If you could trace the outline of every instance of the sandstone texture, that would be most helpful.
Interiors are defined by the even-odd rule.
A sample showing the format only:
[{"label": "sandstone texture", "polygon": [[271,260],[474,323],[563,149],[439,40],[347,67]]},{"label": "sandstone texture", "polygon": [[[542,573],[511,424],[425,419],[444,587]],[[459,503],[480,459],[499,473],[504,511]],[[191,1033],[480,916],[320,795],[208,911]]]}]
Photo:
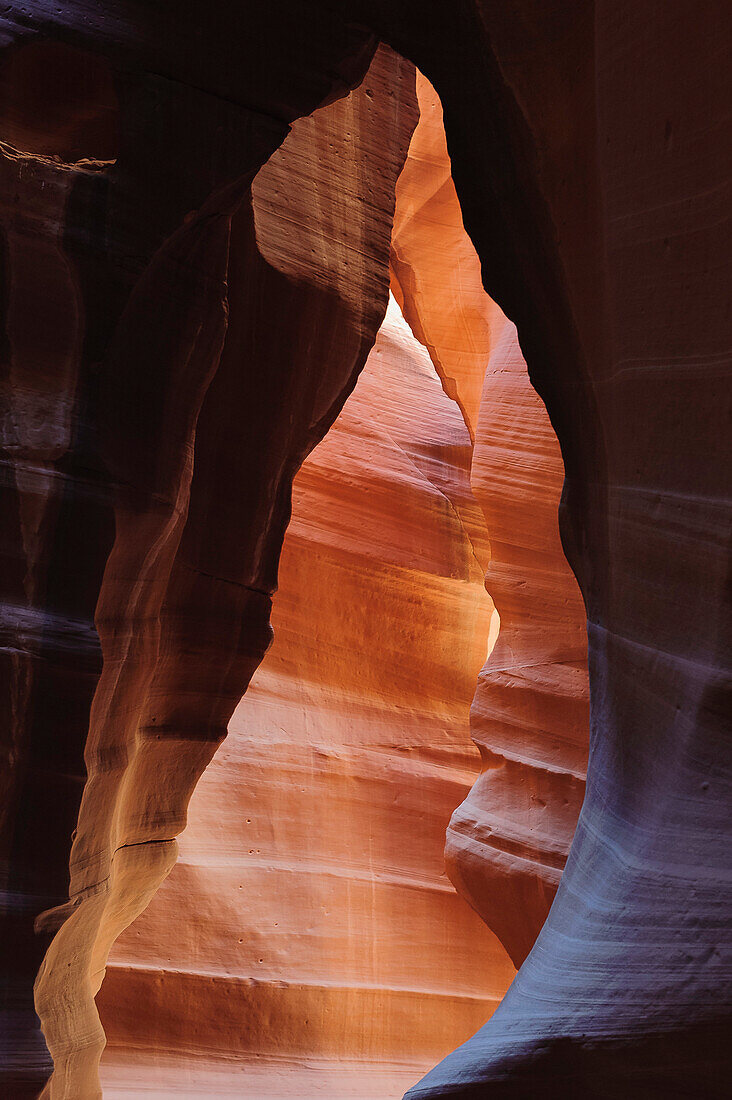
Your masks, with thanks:
[{"label": "sandstone texture", "polygon": [[[283,1093],[317,1081],[338,1096],[337,1065],[357,1096],[393,1092],[489,1014],[517,963],[524,963],[490,1021],[407,1093],[411,1098],[727,1096],[730,1073],[729,538],[730,516],[729,256],[729,13],[722,1],[578,0],[563,1],[317,0],[200,6],[132,0],[31,0],[0,12],[0,157],[2,414],[0,883],[1,1091],[14,1098],[98,1098],[103,1031],[94,1003],[111,946],[121,935],[99,1003],[113,1038],[104,1071],[110,1088],[179,1091],[232,1094],[232,1062],[247,1063],[252,1093],[266,1088],[251,1037],[281,1037]],[[364,392],[302,474],[276,625],[283,639],[240,702],[271,641],[270,614],[295,473],[332,426],[363,371]],[[424,131],[406,158],[418,111],[414,65],[440,94],[455,192],[475,254],[461,232],[438,126]],[[584,795],[586,697],[582,611],[551,524],[561,470],[556,444],[523,375],[522,356],[557,437],[566,476],[559,510],[562,545],[584,602],[589,678],[589,748]],[[368,589],[387,626],[341,612],[350,588]],[[292,898],[286,952],[271,927],[273,894]],[[325,789],[363,838],[358,860],[324,802]],[[489,930],[442,877],[438,836],[451,812],[446,869]],[[174,864],[190,798],[195,798],[184,860],[156,896]],[[478,676],[470,726],[484,762],[478,783],[464,716]],[[232,839],[250,843],[248,873],[235,878]],[[311,1006],[319,1013],[320,1054],[307,1045]],[[169,963],[162,947],[178,912],[182,927]],[[183,919],[197,897],[211,916],[193,927]],[[227,754],[205,774],[235,712]],[[381,333],[390,282],[412,336],[394,306]],[[346,913],[368,915],[367,928],[348,929]],[[243,921],[241,955],[227,937]]]},{"label": "sandstone texture", "polygon": [[485,655],[493,608],[460,513],[478,513],[464,468],[470,440],[457,405],[444,395],[428,354],[415,340],[393,300],[357,386],[327,437],[306,461],[295,480],[292,517],[285,540],[273,613],[274,643],[230,722],[228,737],[193,793],[178,864],[147,909],[115,945],[98,1001],[108,1043],[101,1070],[106,1096],[124,1096],[134,1083],[144,1096],[173,1096],[187,1087],[199,1095],[399,1097],[433,1062],[471,1034],[491,1014],[515,973],[506,951],[446,880],[443,856],[445,825],[477,774],[477,755],[469,740],[468,713],[475,680]]},{"label": "sandstone texture", "polygon": [[419,122],[398,185],[392,245],[392,274],[412,328],[428,350],[446,391],[458,401],[471,437],[470,484],[486,522],[472,535],[476,553],[486,569],[486,587],[495,605],[488,657],[479,678],[471,713],[471,734],[481,751],[483,771],[465,803],[456,811],[450,824],[446,852],[450,877],[502,941],[517,966],[524,961],[545,919],[565,862],[583,797],[588,737],[588,699],[585,619],[581,596],[561,548],[557,518],[564,471],[559,446],[544,407],[529,380],[514,326],[482,289],[479,259],[465,230],[451,174],[439,99],[428,81],[418,73]]},{"label": "sandstone texture", "polygon": [[[481,661],[495,642],[498,614],[482,583],[499,585],[503,630],[489,663],[537,666],[537,638],[545,638],[552,714],[534,707],[534,755],[546,744],[556,768],[561,764],[550,722],[567,708],[551,677],[562,673],[550,647],[571,632],[559,610],[578,590],[559,546],[556,510],[563,480],[558,445],[520,355],[514,329],[482,289],[478,259],[464,229],[451,177],[439,100],[426,79],[417,76],[419,118],[397,186],[392,243],[392,282],[424,347],[415,340],[394,299],[354,391],[330,432],[295,477],[292,516],[285,541],[272,617],[276,640],[229,726],[228,739],[202,778],[192,799],[178,865],[151,904],[113,949],[98,1002],[108,1045],[102,1068],[105,1095],[250,1092],[259,1095],[400,1097],[407,1082],[486,1020],[514,973],[504,951],[467,911],[444,880],[444,826],[475,775],[476,755],[469,744],[468,711]],[[485,775],[498,779],[497,790],[473,789],[473,816],[449,848],[450,875],[485,920],[511,946],[523,926],[532,942],[544,920],[580,806],[543,784],[544,815],[528,813],[539,800],[535,779],[493,766]],[[483,848],[473,861],[459,842],[495,830],[494,840],[512,852],[512,819],[553,848],[554,861],[527,875],[520,860],[492,868]],[[487,671],[474,710],[473,735],[521,760],[529,703],[497,746],[483,700]],[[531,584],[523,602],[509,604],[510,587],[527,586],[529,554],[539,544],[545,589]],[[500,541],[487,536],[485,509],[497,534],[505,527],[525,540],[525,550],[496,556]],[[545,826],[554,798],[571,827],[563,846]],[[575,616],[584,688],[584,615]],[[509,441],[483,460],[482,438],[501,438]],[[519,631],[530,636],[518,654],[502,639]],[[470,384],[485,396],[468,414]],[[269,178],[270,163],[255,182],[255,199]],[[312,120],[319,128],[333,111],[324,107]],[[580,726],[579,754],[588,737],[586,722]],[[506,817],[496,825],[498,799]],[[509,581],[498,584],[498,565]]]},{"label": "sandstone texture", "polygon": [[[194,152],[207,179],[182,195],[164,178],[156,197],[139,139],[132,152],[107,165],[67,164],[26,151],[10,150],[6,169],[17,174],[8,201],[29,185],[42,211],[16,228],[48,251],[69,231],[62,221],[72,200],[60,188],[95,188],[103,232],[80,234],[89,256],[89,297],[73,313],[80,277],[62,251],[54,307],[64,314],[71,344],[53,401],[70,406],[68,436],[42,434],[48,385],[36,365],[36,284],[13,277],[8,327],[17,371],[26,365],[29,381],[12,377],[10,429],[24,428],[20,443],[9,447],[9,507],[19,527],[6,551],[21,588],[10,611],[28,655],[9,653],[16,812],[8,828],[8,1058],[4,1065],[8,1089],[35,1096],[48,1073],[47,1045],[55,1064],[47,1095],[97,1096],[97,1063],[105,1040],[94,1003],[111,943],[144,907],[174,863],[188,800],[271,638],[269,615],[294,472],[337,415],[372,345],[388,301],[388,259],[395,185],[417,117],[412,66],[384,47],[376,54],[367,84],[356,97],[342,98],[342,83],[325,123],[302,120],[252,188],[253,175],[286,135],[288,127],[217,96],[200,137],[221,144]],[[161,126],[186,87],[154,80],[151,95],[127,91],[128,126]],[[50,556],[58,575],[60,605],[49,631],[47,607],[54,607],[47,570]],[[148,225],[129,224],[141,200],[134,185],[149,192]],[[80,391],[78,358],[88,356],[89,394]],[[32,600],[40,602],[37,640],[27,635],[34,622]],[[39,799],[57,812],[50,822],[38,813]],[[151,257],[141,256],[143,229],[150,235]],[[82,319],[102,348],[77,332]],[[155,215],[174,219],[163,235]],[[323,84],[301,93],[324,98]],[[45,940],[59,928],[40,966]],[[32,587],[33,569],[42,571],[38,589]]]}]

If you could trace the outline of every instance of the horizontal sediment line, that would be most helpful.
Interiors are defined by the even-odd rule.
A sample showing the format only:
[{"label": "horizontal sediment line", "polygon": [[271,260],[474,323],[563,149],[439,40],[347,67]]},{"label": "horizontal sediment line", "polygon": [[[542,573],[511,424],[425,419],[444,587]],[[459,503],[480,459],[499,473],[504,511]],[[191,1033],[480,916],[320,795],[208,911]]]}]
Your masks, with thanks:
[{"label": "horizontal sediment line", "polygon": [[299,980],[234,974],[210,969],[182,967],[157,967],[135,962],[109,962],[107,972],[113,971],[118,974],[131,973],[138,975],[148,975],[151,980],[158,980],[167,977],[227,983],[251,988],[271,986],[281,990],[325,990],[346,995],[356,992],[371,992],[445,999],[478,1004],[498,1004],[503,996],[436,989],[427,987],[407,986],[374,982],[338,982],[325,979]]}]

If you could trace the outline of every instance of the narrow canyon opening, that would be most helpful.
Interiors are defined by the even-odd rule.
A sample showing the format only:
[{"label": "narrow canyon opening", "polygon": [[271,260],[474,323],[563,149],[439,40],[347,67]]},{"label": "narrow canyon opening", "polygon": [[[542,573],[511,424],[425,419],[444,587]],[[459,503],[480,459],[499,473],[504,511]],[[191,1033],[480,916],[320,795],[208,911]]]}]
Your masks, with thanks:
[{"label": "narrow canyon opening", "polygon": [[418,73],[419,119],[398,184],[391,250],[391,293],[387,313],[357,384],[332,428],[297,473],[272,618],[276,638],[229,723],[229,733],[193,792],[177,865],[140,916],[114,943],[97,1003],[108,1043],[100,1069],[105,1098],[148,1096],[369,1097],[393,1100],[486,1021],[500,1001],[547,914],[569,847],[583,793],[588,721],[585,621],[581,598],[561,548],[556,519],[563,473],[559,447],[542,403],[530,384],[514,327],[482,290],[479,261],[462,224],[436,92]]}]

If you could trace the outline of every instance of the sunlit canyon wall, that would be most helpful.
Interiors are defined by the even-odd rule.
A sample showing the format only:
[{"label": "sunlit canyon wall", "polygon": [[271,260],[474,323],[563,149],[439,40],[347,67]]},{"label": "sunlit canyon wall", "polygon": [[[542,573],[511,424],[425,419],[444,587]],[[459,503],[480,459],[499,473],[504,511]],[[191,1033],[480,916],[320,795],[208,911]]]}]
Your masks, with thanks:
[{"label": "sunlit canyon wall", "polygon": [[[444,872],[445,827],[477,778],[479,760],[469,733],[505,764],[489,766],[451,830],[449,874],[491,928],[495,919],[511,952],[537,934],[566,855],[580,800],[552,782],[567,760],[581,768],[587,737],[584,619],[579,594],[559,545],[556,512],[563,474],[558,445],[519,353],[515,330],[481,289],[478,259],[464,230],[450,172],[439,101],[428,81],[417,75],[420,117],[397,188],[392,254],[393,284],[422,347],[393,298],[366,366],[333,428],[297,474],[273,611],[274,643],[231,721],[228,736],[194,792],[179,863],[144,913],[116,944],[98,1001],[108,1044],[101,1071],[106,1095],[233,1095],[397,1098],[427,1068],[486,1021],[514,974],[507,952],[453,888]],[[575,644],[581,715],[567,732],[567,703],[561,692],[562,658]],[[499,628],[492,595],[500,605],[502,632],[479,682],[470,730],[469,712],[478,674]],[[539,701],[519,679],[527,666],[548,681]],[[509,689],[501,726],[491,694]],[[575,735],[574,756],[560,755],[569,731]],[[495,836],[486,858],[482,842],[487,832]],[[559,838],[552,822],[569,823]],[[544,867],[535,850],[551,852]]]},{"label": "sunlit canyon wall", "polygon": [[[496,1096],[727,1097],[730,1076],[729,817],[729,422],[729,12],[721,0],[687,4],[653,0],[489,3],[485,0],[282,0],[201,7],[136,0],[27,0],[0,11],[0,207],[2,388],[0,938],[0,1089],[19,1100],[37,1096],[56,1064],[46,1095],[98,1097],[97,1064],[105,1039],[93,1005],[110,945],[146,906],[175,862],[187,804],[270,642],[269,615],[294,474],[337,417],[370,353],[387,308],[389,285],[475,444],[465,468],[492,550],[475,531],[471,541],[504,625],[473,705],[472,730],[482,749],[483,777],[451,816],[445,868],[466,902],[484,916],[514,963],[523,959],[556,888],[550,912],[518,975],[488,1023],[409,1092],[417,1100]],[[531,380],[552,418],[567,474],[559,512],[563,546],[580,586],[587,618],[590,742],[584,798],[564,873],[556,884],[583,784],[581,632],[557,581],[553,529],[530,543],[510,485],[527,484],[513,441],[555,463],[556,450],[526,436],[513,330],[489,310],[489,338],[471,340],[516,427],[482,435],[482,383],[426,308],[426,258],[440,272],[437,250],[418,248],[408,210],[391,233],[394,198],[416,117],[412,62],[431,79],[442,100],[454,182],[486,291],[516,326]],[[557,604],[551,628],[533,632],[518,611],[530,590]],[[118,1084],[134,1062],[118,1035]],[[327,131],[298,122],[333,107]],[[398,1072],[418,1068],[406,1034]],[[484,494],[487,471],[499,493]]]}]

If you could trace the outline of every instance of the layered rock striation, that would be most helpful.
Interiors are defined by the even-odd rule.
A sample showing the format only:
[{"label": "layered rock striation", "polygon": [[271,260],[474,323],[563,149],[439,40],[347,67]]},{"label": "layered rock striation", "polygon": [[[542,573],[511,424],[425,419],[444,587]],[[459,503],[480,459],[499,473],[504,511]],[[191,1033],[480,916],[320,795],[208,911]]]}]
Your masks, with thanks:
[{"label": "layered rock striation", "polygon": [[[87,290],[70,322],[65,375],[50,358],[51,401],[33,358],[35,285],[11,267],[11,369],[28,368],[28,386],[13,376],[11,429],[23,428],[20,443],[8,442],[9,515],[18,515],[18,538],[6,551],[22,591],[8,613],[20,654],[8,650],[17,811],[8,831],[6,937],[11,1056],[5,1063],[6,1082],[19,1095],[36,1095],[48,1073],[31,997],[44,937],[60,927],[37,974],[35,1002],[55,1068],[47,1095],[98,1095],[96,1065],[105,1039],[93,1002],[111,942],[145,905],[173,864],[189,798],[271,637],[268,615],[294,472],[336,416],[370,349],[386,308],[393,189],[416,118],[412,67],[384,48],[376,56],[369,83],[355,98],[342,98],[336,66],[325,83],[336,98],[325,120],[301,122],[252,190],[251,177],[284,137],[286,126],[219,97],[213,101],[157,77],[125,92],[120,157],[108,165],[66,164],[28,151],[8,151],[9,200],[39,193],[40,217],[16,228],[51,253],[57,274],[51,306],[61,311]],[[145,128],[160,140],[167,112],[175,117],[187,95],[208,116],[200,131],[200,180],[190,171],[171,189],[172,151],[158,181],[143,160]],[[88,286],[58,241],[66,234],[63,185],[96,195],[102,231],[91,233],[88,206],[81,209]],[[55,604],[45,575],[50,557],[59,593],[55,631],[41,630],[53,654],[27,635],[35,601],[40,630]],[[324,95],[324,78],[301,91],[304,104]],[[144,223],[132,217],[141,202],[136,186],[149,192]],[[79,357],[87,363],[88,391],[79,392]],[[293,206],[300,209],[296,238],[285,220]],[[69,407],[67,437],[52,419]],[[32,435],[41,408],[52,425]],[[40,801],[51,805],[51,818],[39,814]],[[46,583],[32,588],[35,569]]]},{"label": "layered rock striation", "polygon": [[[3,282],[3,746],[2,890],[3,1088],[20,1097],[37,1095],[51,1069],[30,993],[41,960],[36,996],[57,1070],[46,1095],[97,1095],[96,1068],[102,1037],[92,1000],[110,941],[140,909],[172,863],[186,803],[269,639],[269,606],[292,474],[335,417],[366,359],[385,309],[392,195],[414,121],[413,94],[399,91],[408,63],[381,55],[390,97],[363,96],[364,121],[324,148],[350,186],[299,185],[290,200],[312,198],[332,212],[329,234],[282,234],[279,175],[257,214],[251,181],[287,136],[289,124],[360,83],[379,39],[419,66],[440,92],[457,195],[487,291],[516,325],[532,382],[546,404],[567,473],[560,512],[563,544],[581,589],[588,621],[591,716],[586,794],[564,876],[540,936],[491,1022],[412,1091],[414,1097],[725,1095],[729,1078],[729,756],[725,728],[729,697],[729,376],[726,292],[729,270],[726,7],[717,0],[685,5],[577,0],[569,4],[354,0],[222,5],[210,19],[190,5],[38,0],[0,14]],[[511,861],[519,894],[534,879],[533,914],[510,949],[518,959],[554,886],[547,869],[572,830],[551,811],[547,846],[528,842],[526,819],[516,823]],[[456,865],[475,904],[484,905],[480,873],[497,867],[481,821],[482,787],[461,818],[472,857]],[[556,743],[552,799],[580,781],[573,734]],[[533,747],[499,777],[524,776],[535,794],[550,762]],[[374,152],[370,182],[344,168],[357,134]],[[575,647],[551,649],[568,671],[560,687],[576,714]],[[500,681],[494,680],[485,707],[501,716]],[[543,686],[538,674],[521,684],[536,705]],[[502,719],[500,756],[508,762],[509,731]],[[478,389],[461,398],[469,422]]]},{"label": "layered rock striation", "polygon": [[459,1097],[593,1095],[607,1097],[687,1095],[725,1096],[729,1078],[729,821],[730,761],[725,730],[728,695],[729,436],[728,332],[722,303],[729,259],[726,216],[728,168],[710,135],[723,125],[728,72],[721,50],[722,8],[714,2],[690,9],[648,4],[475,6],[476,20],[433,24],[421,34],[413,23],[412,54],[440,92],[457,190],[489,291],[517,324],[532,381],[544,400],[561,444],[567,477],[560,511],[564,546],[582,589],[587,614],[591,710],[587,788],[569,859],[547,922],[502,1004],[484,1029],[410,1093],[410,1097]]},{"label": "layered rock striation", "polygon": [[485,530],[474,541],[486,571],[486,586],[496,606],[488,658],[479,678],[471,713],[471,734],[481,751],[483,773],[450,822],[446,852],[450,877],[505,945],[516,965],[523,963],[545,919],[566,859],[584,792],[588,731],[588,696],[584,607],[576,583],[562,551],[556,519],[564,472],[558,443],[541,400],[530,384],[514,326],[482,289],[479,260],[464,228],[446,146],[439,98],[425,77],[417,75],[420,118],[398,186],[392,249],[392,276],[413,330],[427,348],[446,392],[457,400],[471,435],[470,484],[485,519]]},{"label": "layered rock striation", "polygon": [[[359,381],[332,429],[298,472],[274,605],[275,642],[230,724],[228,738],[196,788],[178,866],[145,912],[115,946],[98,1001],[108,1043],[103,1068],[106,1096],[126,1095],[125,1089],[172,1096],[185,1089],[218,1094],[399,1096],[412,1077],[489,1015],[513,973],[503,950],[463,907],[444,879],[444,826],[474,777],[476,761],[468,742],[468,709],[479,667],[496,640],[498,615],[482,583],[498,591],[503,627],[474,701],[472,731],[488,761],[505,752],[504,766],[487,769],[451,829],[447,864],[455,883],[512,951],[522,931],[532,942],[547,913],[580,807],[551,782],[567,761],[557,645],[573,639],[567,603],[575,613],[580,706],[585,701],[584,622],[576,585],[559,547],[556,512],[562,477],[561,457],[543,407],[528,381],[513,327],[481,288],[478,259],[465,232],[450,173],[439,100],[428,82],[417,74],[419,118],[397,186],[392,247],[393,286],[429,355],[415,340],[393,301]],[[499,741],[493,682],[504,699],[507,661],[515,684],[528,665],[547,680],[539,702],[517,685],[503,708],[506,736]],[[551,851],[550,858],[521,859],[514,823]],[[548,760],[543,787],[524,757],[529,717],[534,713],[532,759]],[[577,734],[579,765],[588,730],[580,710]],[[477,377],[483,392],[479,405],[468,396]],[[546,825],[551,816],[568,826],[567,836]],[[411,1034],[409,1059],[402,1047],[406,1030]],[[411,951],[402,950],[407,926]]]},{"label": "layered rock striation", "polygon": [[[73,898],[89,895],[56,937],[38,978],[36,1000],[56,1071],[81,1092],[90,1091],[103,1033],[80,1050],[79,1029],[92,1033],[97,1011],[83,993],[100,985],[106,953],[117,935],[142,908],[171,866],[191,791],[224,735],[232,712],[270,642],[269,616],[282,537],[289,515],[292,476],[304,457],[330,426],[366,357],[385,309],[388,247],[394,185],[414,121],[412,67],[384,49],[371,69],[371,86],[330,106],[324,119],[301,121],[252,186],[250,201],[238,206],[229,223],[218,217],[206,222],[207,235],[216,237],[223,280],[210,291],[221,296],[214,331],[175,332],[181,354],[200,340],[209,383],[196,420],[187,420],[188,441],[178,440],[173,453],[186,461],[172,510],[160,509],[156,524],[128,498],[116,516],[116,541],[106,568],[96,616],[106,662],[94,700],[86,756],[88,774],[71,861]],[[147,388],[151,370],[136,341],[153,326],[148,315],[131,326],[132,345],[125,357],[137,358]],[[79,988],[64,997],[58,987],[68,955],[80,955]],[[119,481],[135,484],[150,470],[139,451],[118,456],[130,466]],[[90,1018],[87,1024],[56,1013],[68,998]],[[182,267],[198,280],[208,275],[195,253]],[[334,247],[326,246],[331,225],[348,226]],[[241,408],[249,415],[246,436],[238,428]],[[155,424],[155,444],[168,434]],[[128,393],[130,380],[120,373],[120,383]],[[212,540],[211,530],[227,534]]]},{"label": "layered rock striation", "polygon": [[193,793],[178,864],[147,909],[115,945],[98,1001],[109,1045],[101,1066],[106,1095],[209,1095],[398,1097],[430,1064],[473,1032],[494,1010],[515,972],[503,947],[455,892],[445,874],[443,855],[445,823],[476,777],[476,755],[467,735],[470,700],[485,653],[493,608],[467,531],[483,522],[468,483],[469,437],[457,405],[444,394],[429,357],[410,332],[393,300],[357,386],[328,435],[303,465],[294,482],[292,517],[285,540],[273,613],[274,643],[230,722],[228,737]]}]

